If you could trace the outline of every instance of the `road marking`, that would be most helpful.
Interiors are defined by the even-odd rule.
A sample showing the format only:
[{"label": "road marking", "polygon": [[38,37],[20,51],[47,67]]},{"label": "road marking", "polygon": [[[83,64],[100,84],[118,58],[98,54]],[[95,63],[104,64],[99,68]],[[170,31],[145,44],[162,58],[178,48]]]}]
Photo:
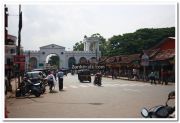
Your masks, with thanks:
[{"label": "road marking", "polygon": [[112,87],[114,85],[112,84],[101,84],[105,87]]},{"label": "road marking", "polygon": [[122,84],[118,85],[124,87],[125,86],[129,86],[131,84]]},{"label": "road marking", "polygon": [[126,88],[122,90],[127,91],[138,92],[142,92],[140,90],[130,89],[129,89]]},{"label": "road marking", "polygon": [[[148,86],[152,86],[148,83],[130,83],[128,84],[125,83],[121,84],[123,83],[116,84],[118,83],[114,84],[108,84],[110,83],[106,84],[102,84],[102,86],[107,87],[139,87]],[[71,88],[77,88],[81,87],[85,88],[90,87],[96,87],[92,84],[87,84],[85,85],[81,84],[79,85],[70,85]],[[137,90],[130,89],[128,90],[135,91],[139,91]],[[68,87],[63,87],[66,88]]]},{"label": "road marking", "polygon": [[96,87],[92,84],[88,84],[88,86],[92,87]]},{"label": "road marking", "polygon": [[83,85],[78,85],[81,87],[87,87],[89,86]]},{"label": "road marking", "polygon": [[72,88],[79,88],[77,86],[71,85],[69,86]]}]

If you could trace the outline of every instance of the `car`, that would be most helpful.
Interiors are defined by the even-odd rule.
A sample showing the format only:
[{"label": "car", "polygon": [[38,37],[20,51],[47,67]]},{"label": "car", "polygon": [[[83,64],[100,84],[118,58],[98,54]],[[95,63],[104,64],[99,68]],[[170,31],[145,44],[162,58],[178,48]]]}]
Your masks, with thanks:
[{"label": "car", "polygon": [[79,70],[78,73],[78,78],[80,82],[88,81],[91,82],[91,74],[89,70]]},{"label": "car", "polygon": [[48,71],[50,70],[46,69],[33,69],[32,72],[35,71],[40,71],[44,74],[42,75],[46,75],[47,76],[48,75]]},{"label": "car", "polygon": [[[44,78],[46,77],[45,74],[44,75],[42,71],[32,71],[30,72],[25,72],[27,73],[23,76],[25,77],[24,80],[27,81],[25,80],[30,80],[33,84],[40,83],[40,87],[43,94],[46,90],[47,82],[48,81]],[[40,75],[41,73],[41,77]]]},{"label": "car", "polygon": [[29,72],[26,72],[25,77],[29,78],[33,83],[37,83],[35,82],[39,81],[40,77],[39,79],[39,74],[42,73],[43,77],[43,78],[47,76],[45,75],[44,75],[42,71],[33,71]]}]

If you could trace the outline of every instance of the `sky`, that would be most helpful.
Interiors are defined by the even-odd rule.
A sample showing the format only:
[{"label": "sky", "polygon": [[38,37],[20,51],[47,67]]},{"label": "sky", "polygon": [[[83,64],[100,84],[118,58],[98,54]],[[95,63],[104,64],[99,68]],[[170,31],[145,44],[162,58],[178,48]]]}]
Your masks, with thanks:
[{"label": "sky", "polygon": [[[122,34],[135,32],[137,29],[144,28],[156,28],[173,27],[175,26],[176,16],[175,10],[176,4],[172,3],[168,3],[164,4],[163,2],[158,4],[154,3],[149,4],[133,3],[124,4],[120,3],[116,4],[112,3],[108,3],[104,4],[103,2],[97,4],[96,2],[91,4],[87,3],[73,4],[75,3],[67,4],[63,3],[55,4],[21,4],[21,8],[23,15],[23,25],[21,33],[21,44],[25,50],[39,50],[39,47],[51,44],[55,44],[66,47],[66,50],[72,50],[73,46],[76,42],[83,41],[84,35],[88,36],[88,37],[95,33],[98,33],[108,40],[110,38],[115,35],[122,35]],[[13,35],[18,36],[18,22],[19,4],[6,4],[9,10],[9,17],[8,28],[9,34]]]}]

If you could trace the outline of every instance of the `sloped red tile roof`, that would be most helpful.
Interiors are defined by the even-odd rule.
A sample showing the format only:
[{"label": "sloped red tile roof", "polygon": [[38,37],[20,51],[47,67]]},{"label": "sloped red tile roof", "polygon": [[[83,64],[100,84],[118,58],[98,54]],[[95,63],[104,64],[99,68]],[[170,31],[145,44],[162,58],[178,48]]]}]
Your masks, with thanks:
[{"label": "sloped red tile roof", "polygon": [[156,49],[162,45],[164,45],[162,44],[169,40],[170,40],[172,44],[174,40],[175,43],[175,37],[168,37],[166,38],[165,38],[158,43],[154,46],[150,48],[150,50],[155,49]]},{"label": "sloped red tile roof", "polygon": [[131,62],[136,60],[140,60],[140,54],[133,54],[131,55],[122,56],[121,58],[121,62],[120,60],[119,63],[131,63]]},{"label": "sloped red tile roof", "polygon": [[156,55],[160,50],[159,48],[157,49],[147,50],[146,53],[149,57],[150,58]]},{"label": "sloped red tile roof", "polygon": [[156,55],[151,59],[155,61],[158,60],[164,60],[172,58],[175,56],[175,49],[168,49],[166,50],[162,50],[157,53],[157,55]]},{"label": "sloped red tile roof", "polygon": [[122,64],[120,63],[129,63],[135,60],[140,60],[140,54],[134,54],[130,55],[126,55],[114,56],[109,58],[104,62],[108,64],[118,63]]}]

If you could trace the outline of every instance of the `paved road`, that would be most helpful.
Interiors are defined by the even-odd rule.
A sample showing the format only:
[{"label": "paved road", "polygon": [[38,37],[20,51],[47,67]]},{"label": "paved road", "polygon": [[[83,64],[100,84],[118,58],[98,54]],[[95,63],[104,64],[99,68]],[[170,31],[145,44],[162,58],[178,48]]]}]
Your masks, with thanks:
[{"label": "paved road", "polygon": [[[80,83],[77,78],[77,75],[71,76],[70,74],[64,77],[64,91],[59,92],[55,93],[51,93],[47,92],[39,98],[32,96],[28,98],[22,98],[18,99],[14,98],[8,98],[6,102],[7,102],[8,108],[10,112],[9,115],[10,118],[141,118],[140,110],[143,106],[149,108],[156,105],[164,104],[167,98],[167,94],[171,91],[175,89],[174,84],[164,85],[152,85],[149,83],[134,81],[123,80],[119,79],[113,80],[110,78],[102,78],[103,83],[102,87],[94,86],[93,83]],[[173,101],[169,103],[174,103]],[[94,79],[94,77],[91,78]]]}]

